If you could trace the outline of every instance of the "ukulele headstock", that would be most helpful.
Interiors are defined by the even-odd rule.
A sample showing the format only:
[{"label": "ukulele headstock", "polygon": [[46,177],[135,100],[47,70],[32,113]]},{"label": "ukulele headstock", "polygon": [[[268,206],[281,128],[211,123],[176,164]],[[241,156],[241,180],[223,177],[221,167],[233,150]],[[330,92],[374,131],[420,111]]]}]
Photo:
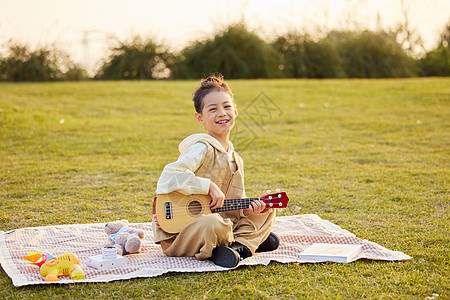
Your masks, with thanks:
[{"label": "ukulele headstock", "polygon": [[261,196],[260,199],[261,200],[265,202],[267,207],[276,208],[283,208],[287,207],[287,203],[289,202],[289,198],[285,192],[276,192],[278,193],[274,193]]}]

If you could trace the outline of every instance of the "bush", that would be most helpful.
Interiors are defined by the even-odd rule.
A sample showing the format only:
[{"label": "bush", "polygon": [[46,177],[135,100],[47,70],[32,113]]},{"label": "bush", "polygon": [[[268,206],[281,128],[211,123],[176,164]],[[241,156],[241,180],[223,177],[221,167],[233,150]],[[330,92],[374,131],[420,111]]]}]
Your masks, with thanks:
[{"label": "bush", "polygon": [[450,49],[442,46],[440,46],[435,49],[427,53],[425,57],[418,62],[419,67],[420,71],[420,76],[450,76]]},{"label": "bush", "polygon": [[119,41],[117,46],[111,49],[112,54],[109,57],[103,64],[95,77],[99,79],[117,80],[124,79],[150,79],[161,78],[170,76],[170,71],[167,67],[172,56],[160,46],[155,43],[150,39],[144,39],[138,36],[134,36],[129,42],[125,41]]},{"label": "bush", "polygon": [[441,33],[441,38],[437,47],[426,54],[425,57],[418,62],[419,67],[421,76],[450,76],[450,21],[446,26],[442,34]]},{"label": "bush", "polygon": [[194,43],[194,44],[183,49],[172,67],[173,74],[174,78],[198,78],[205,74],[220,72],[226,78],[272,78],[278,76],[278,58],[276,52],[257,35],[249,31],[244,24],[233,24],[217,34],[211,39]]},{"label": "bush", "polygon": [[47,46],[34,50],[30,50],[29,46],[12,41],[10,41],[8,46],[7,55],[0,59],[0,80],[5,81],[43,81],[66,80],[79,80],[87,78],[87,74],[85,70],[78,65],[73,63],[69,58],[67,54],[53,47]]},{"label": "bush", "polygon": [[295,32],[291,32],[283,36],[279,36],[271,45],[278,53],[280,58],[280,63],[279,67],[282,77],[289,78],[328,78],[345,77],[345,73],[341,65],[340,59],[334,46],[325,39],[318,42],[313,41],[308,35],[302,35]]},{"label": "bush", "polygon": [[85,80],[89,78],[89,76],[86,70],[79,65],[78,64],[70,63],[68,70],[64,73],[64,80],[73,81],[78,81]]},{"label": "bush", "polygon": [[406,52],[396,40],[396,36],[382,31],[378,32],[365,31],[359,32],[335,32],[328,33],[326,38],[330,44],[336,45],[338,52],[343,64],[343,69],[348,77],[361,78],[378,78],[401,77],[411,77],[417,75],[413,59],[408,56]]}]

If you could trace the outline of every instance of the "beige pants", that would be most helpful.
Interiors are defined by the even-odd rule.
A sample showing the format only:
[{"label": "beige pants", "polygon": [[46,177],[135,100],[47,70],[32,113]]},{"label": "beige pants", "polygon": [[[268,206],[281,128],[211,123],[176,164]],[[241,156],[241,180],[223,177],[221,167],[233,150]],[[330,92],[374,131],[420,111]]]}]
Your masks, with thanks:
[{"label": "beige pants", "polygon": [[274,209],[269,209],[267,212],[239,219],[237,223],[233,224],[229,218],[224,218],[220,215],[216,213],[199,217],[184,227],[178,235],[169,240],[165,240],[160,242],[164,253],[169,256],[195,256],[198,260],[203,260],[211,257],[213,249],[219,246],[225,246],[234,242],[238,242],[248,247],[253,254],[258,247],[269,235],[274,225],[276,213]]}]

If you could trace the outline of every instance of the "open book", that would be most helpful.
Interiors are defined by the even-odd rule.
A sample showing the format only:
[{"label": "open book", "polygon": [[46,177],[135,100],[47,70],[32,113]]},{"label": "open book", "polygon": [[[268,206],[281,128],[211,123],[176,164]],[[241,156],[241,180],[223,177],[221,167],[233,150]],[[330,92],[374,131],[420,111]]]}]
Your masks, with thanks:
[{"label": "open book", "polygon": [[306,249],[300,253],[299,258],[304,259],[313,260],[319,262],[326,261],[339,262],[343,262],[347,263],[358,254],[361,249],[361,245],[335,244],[331,244],[317,243],[310,246]]}]

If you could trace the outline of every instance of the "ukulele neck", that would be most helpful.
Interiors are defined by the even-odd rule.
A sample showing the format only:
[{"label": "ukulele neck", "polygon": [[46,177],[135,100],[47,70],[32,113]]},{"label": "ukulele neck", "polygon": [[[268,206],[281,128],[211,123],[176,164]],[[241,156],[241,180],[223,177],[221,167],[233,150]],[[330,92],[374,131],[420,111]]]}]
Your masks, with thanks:
[{"label": "ukulele neck", "polygon": [[227,211],[245,209],[249,207],[251,202],[255,201],[256,200],[260,200],[259,196],[258,198],[253,198],[233,199],[226,199],[223,204],[222,208],[219,208],[211,210],[212,213],[222,212]]}]

